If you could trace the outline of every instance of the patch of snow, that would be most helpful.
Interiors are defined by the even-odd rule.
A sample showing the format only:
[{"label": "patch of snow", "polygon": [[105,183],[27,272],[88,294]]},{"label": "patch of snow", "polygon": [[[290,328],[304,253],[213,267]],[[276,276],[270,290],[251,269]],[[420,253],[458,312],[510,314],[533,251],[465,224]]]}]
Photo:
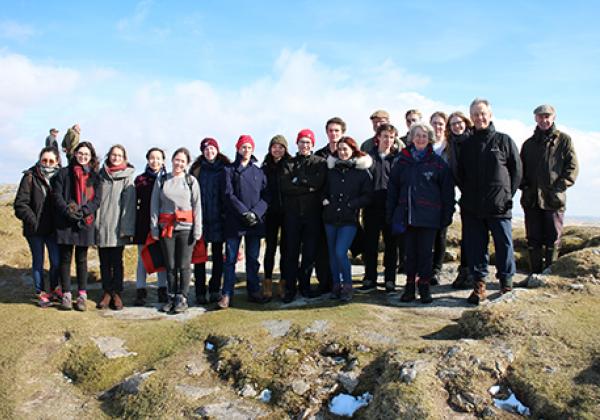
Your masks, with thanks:
[{"label": "patch of snow", "polygon": [[267,389],[265,389],[261,391],[262,392],[258,395],[258,399],[265,403],[269,403],[271,399],[272,395],[272,394],[271,390]]},{"label": "patch of snow", "polygon": [[330,412],[336,415],[343,416],[352,417],[357,410],[368,405],[371,401],[373,397],[370,393],[367,392],[362,395],[356,397],[346,394],[339,394],[332,399],[329,404],[329,408]]},{"label": "patch of snow", "polygon": [[522,404],[516,397],[513,392],[509,388],[510,395],[506,400],[494,399],[494,406],[506,411],[519,414],[525,416],[530,416],[530,409]]},{"label": "patch of snow", "polygon": [[499,385],[495,385],[491,387],[490,387],[488,391],[492,396],[497,394],[500,390],[500,386]]},{"label": "patch of snow", "polygon": [[213,351],[215,347],[214,344],[207,341],[205,344],[205,349],[209,351]]}]

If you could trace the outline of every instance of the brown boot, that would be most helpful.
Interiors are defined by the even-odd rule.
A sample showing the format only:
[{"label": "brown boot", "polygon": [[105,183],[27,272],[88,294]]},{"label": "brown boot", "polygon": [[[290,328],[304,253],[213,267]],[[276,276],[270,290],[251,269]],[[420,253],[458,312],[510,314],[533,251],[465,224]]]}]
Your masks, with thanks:
[{"label": "brown boot", "polygon": [[106,291],[104,291],[103,295],[101,300],[97,303],[96,308],[99,309],[103,310],[108,308],[110,304],[111,300],[111,296],[110,292]]},{"label": "brown boot", "polygon": [[471,304],[478,305],[486,299],[486,285],[484,279],[477,279],[475,282],[474,289],[470,296],[468,297],[467,302]]},{"label": "brown boot", "polygon": [[113,295],[113,309],[118,311],[123,309],[124,306],[119,292],[115,292]]},{"label": "brown boot", "polygon": [[278,283],[278,293],[280,298],[283,299],[283,298],[285,294],[285,283],[286,283],[285,279],[280,279]]},{"label": "brown boot", "polygon": [[225,309],[229,308],[230,304],[230,298],[228,295],[224,294],[221,298],[217,304],[220,309]]},{"label": "brown boot", "polygon": [[263,289],[262,293],[264,297],[270,300],[272,297],[272,280],[270,279],[264,279],[262,283]]}]

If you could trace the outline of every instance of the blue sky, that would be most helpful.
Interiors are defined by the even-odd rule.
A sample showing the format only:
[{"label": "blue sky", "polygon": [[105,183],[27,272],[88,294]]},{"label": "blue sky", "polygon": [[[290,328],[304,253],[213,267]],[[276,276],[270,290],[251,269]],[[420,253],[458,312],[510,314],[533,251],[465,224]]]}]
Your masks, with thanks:
[{"label": "blue sky", "polygon": [[[402,113],[411,106],[425,111],[465,109],[476,95],[491,99],[498,124],[520,144],[533,130],[532,108],[549,101],[558,109],[558,122],[576,134],[582,157],[594,167],[600,167],[597,93],[600,89],[600,32],[597,21],[600,6],[592,2],[463,2],[253,1],[153,1],[60,2],[20,1],[3,2],[0,12],[0,142],[19,149],[15,159],[0,159],[0,182],[16,181],[20,170],[35,157],[35,149],[51,125],[63,131],[74,122],[81,122],[85,139],[88,135],[103,149],[117,140],[140,151],[151,143],[163,144],[168,148],[183,144],[195,148],[202,136],[215,135],[229,151],[238,133],[249,132],[264,143],[278,131],[292,138],[299,129],[309,126],[324,140],[323,121],[336,114],[349,121],[349,133],[359,138],[370,136],[369,113],[378,107],[390,110],[403,131]],[[597,169],[582,170],[581,198],[574,192],[573,206],[578,214],[597,214],[600,210],[600,192],[591,201],[582,188],[599,190]]]}]

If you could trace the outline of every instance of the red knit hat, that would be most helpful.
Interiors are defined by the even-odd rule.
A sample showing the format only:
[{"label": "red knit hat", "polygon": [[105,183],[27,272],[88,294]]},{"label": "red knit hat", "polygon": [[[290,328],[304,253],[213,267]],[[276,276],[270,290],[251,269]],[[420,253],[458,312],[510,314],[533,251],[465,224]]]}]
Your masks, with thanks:
[{"label": "red knit hat", "polygon": [[255,145],[254,141],[250,135],[241,135],[238,140],[236,144],[236,150],[239,150],[243,144],[247,143],[251,144],[252,148],[255,149]]},{"label": "red knit hat", "polygon": [[203,153],[207,146],[214,146],[217,150],[217,152],[220,152],[218,143],[216,139],[207,137],[202,140],[200,144],[200,151]]},{"label": "red knit hat", "polygon": [[297,138],[297,142],[302,138],[307,138],[311,140],[313,147],[314,147],[316,142],[315,140],[315,136],[313,131],[309,129],[303,129],[298,133]]}]

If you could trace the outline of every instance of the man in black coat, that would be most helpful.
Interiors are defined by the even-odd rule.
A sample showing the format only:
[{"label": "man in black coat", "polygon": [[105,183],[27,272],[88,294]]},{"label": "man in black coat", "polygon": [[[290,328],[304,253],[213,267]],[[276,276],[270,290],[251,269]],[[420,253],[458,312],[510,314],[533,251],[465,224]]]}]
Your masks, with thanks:
[{"label": "man in black coat", "polygon": [[477,98],[470,104],[470,115],[475,127],[473,134],[462,146],[457,169],[457,180],[461,188],[462,195],[460,201],[463,218],[468,264],[475,281],[474,291],[468,298],[469,303],[477,304],[485,298],[485,280],[488,273],[488,240],[490,231],[495,244],[497,276],[500,282],[502,294],[512,290],[512,277],[516,270],[515,265],[511,223],[513,202],[513,197],[520,184],[522,176],[522,166],[517,147],[514,142],[508,135],[496,131],[492,122],[492,111],[490,103],[484,99]]},{"label": "man in black coat", "polygon": [[[315,144],[315,134],[310,130],[304,129],[299,132],[297,138],[298,154],[283,165],[281,181],[281,191],[284,197],[284,229],[286,233],[286,254],[285,270],[288,277],[285,285],[286,289],[283,299],[284,303],[290,303],[295,297],[298,285],[302,295],[306,297],[312,297],[310,286],[310,278],[314,267],[317,250],[317,244],[321,234],[322,194],[326,179],[327,168],[325,159],[311,153]],[[299,258],[301,252],[302,260],[299,267]]]}]

